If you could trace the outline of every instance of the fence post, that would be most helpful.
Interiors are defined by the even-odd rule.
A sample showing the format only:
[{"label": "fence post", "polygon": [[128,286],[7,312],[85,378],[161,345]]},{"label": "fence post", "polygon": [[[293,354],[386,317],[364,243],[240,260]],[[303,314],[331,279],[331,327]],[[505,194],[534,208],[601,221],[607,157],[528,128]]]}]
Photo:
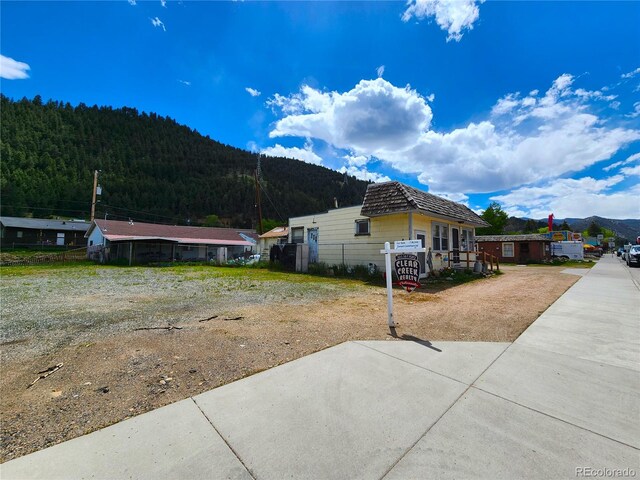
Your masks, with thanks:
[{"label": "fence post", "polygon": [[345,262],[345,245],[344,243],[340,245],[342,245],[342,263],[344,266]]}]

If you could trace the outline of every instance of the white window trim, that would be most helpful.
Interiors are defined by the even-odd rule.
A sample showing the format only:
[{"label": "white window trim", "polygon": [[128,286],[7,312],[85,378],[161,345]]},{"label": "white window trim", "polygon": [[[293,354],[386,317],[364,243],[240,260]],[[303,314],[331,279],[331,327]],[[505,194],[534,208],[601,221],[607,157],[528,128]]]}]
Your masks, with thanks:
[{"label": "white window trim", "polygon": [[[473,245],[474,247],[475,239],[474,230],[473,228],[469,228],[461,227],[460,230],[460,242],[461,246],[460,250],[463,251],[468,251],[470,252],[474,250]],[[468,245],[466,245],[466,250],[462,250],[462,243],[464,240],[464,232],[467,232],[467,235]]]},{"label": "white window trim", "polygon": [[[433,251],[442,252],[448,252],[450,244],[449,239],[450,238],[449,233],[449,224],[436,222],[432,222],[431,229],[431,239]],[[442,245],[442,239],[445,238],[447,239],[447,249],[436,249],[433,240],[435,236],[436,225],[440,227],[440,234],[439,238],[440,248]],[[441,234],[446,231],[446,238]]]},{"label": "white window trim", "polygon": [[[355,236],[370,236],[371,234],[371,223],[369,218],[365,218],[367,219],[356,219],[354,222]],[[367,232],[365,233],[359,233],[358,230],[358,225],[362,223],[366,223],[367,227]]]},{"label": "white window trim", "polygon": [[[513,242],[503,242],[502,245],[502,257],[507,258],[514,258],[515,256],[515,243]],[[511,255],[509,255],[505,254],[505,246],[507,246],[508,245],[512,246],[511,247]]]}]

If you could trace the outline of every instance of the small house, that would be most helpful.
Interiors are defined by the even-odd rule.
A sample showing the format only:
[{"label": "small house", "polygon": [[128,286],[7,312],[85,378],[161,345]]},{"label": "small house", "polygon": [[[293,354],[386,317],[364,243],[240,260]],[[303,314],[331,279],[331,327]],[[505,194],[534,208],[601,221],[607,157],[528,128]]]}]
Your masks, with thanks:
[{"label": "small house", "polygon": [[428,271],[426,251],[431,248],[433,269],[452,265],[459,266],[475,260],[474,251],[475,228],[489,225],[467,206],[419,190],[395,181],[369,185],[362,205],[337,209],[322,213],[289,219],[290,243],[308,243],[310,263],[321,262],[331,265],[362,265],[384,269],[384,256],[379,253],[385,242],[404,240],[420,240],[426,252],[418,254],[422,276]]},{"label": "small house", "polygon": [[195,261],[208,261],[222,263],[229,259],[244,256],[254,251],[256,242],[251,231],[226,228],[179,226],[108,220],[94,220],[86,234],[88,241],[88,254],[90,258],[103,262],[123,261],[129,264],[142,264],[152,262]]},{"label": "small house", "polygon": [[478,251],[496,256],[500,262],[515,263],[542,262],[551,259],[551,254],[550,245],[553,240],[544,234],[525,234],[523,235],[497,235],[477,236],[476,241],[478,244]]},{"label": "small house", "polygon": [[265,233],[259,236],[259,243],[258,250],[261,254],[263,258],[268,258],[271,247],[277,244],[283,244],[287,243],[288,236],[289,230],[287,226],[279,226],[281,227],[276,227]]},{"label": "small house", "polygon": [[83,247],[87,244],[84,236],[91,223],[81,220],[63,220],[11,217],[1,216],[0,221],[0,236],[2,248],[23,247],[46,247],[50,246],[67,247]]}]

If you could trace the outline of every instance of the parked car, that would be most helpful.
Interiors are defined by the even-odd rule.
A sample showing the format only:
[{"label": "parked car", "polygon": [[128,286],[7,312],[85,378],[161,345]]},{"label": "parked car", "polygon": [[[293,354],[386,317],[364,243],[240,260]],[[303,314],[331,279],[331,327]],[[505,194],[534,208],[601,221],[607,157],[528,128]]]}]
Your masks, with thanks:
[{"label": "parked car", "polygon": [[621,257],[624,252],[624,248],[621,247],[617,250],[616,255],[619,257]]},{"label": "parked car", "polygon": [[259,254],[253,254],[247,259],[246,264],[251,264],[256,263],[260,261],[261,255]]},{"label": "parked car", "polygon": [[636,266],[640,265],[640,245],[633,245],[627,253],[626,256],[626,262],[629,267]]}]

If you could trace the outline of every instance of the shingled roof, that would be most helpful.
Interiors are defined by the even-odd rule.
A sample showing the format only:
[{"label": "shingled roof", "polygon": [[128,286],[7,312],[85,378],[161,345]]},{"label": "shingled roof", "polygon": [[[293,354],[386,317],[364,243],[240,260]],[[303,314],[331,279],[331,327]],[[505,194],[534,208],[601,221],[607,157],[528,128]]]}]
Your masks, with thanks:
[{"label": "shingled roof", "polygon": [[459,221],[479,227],[490,225],[466,206],[416,189],[396,181],[370,184],[367,189],[360,215],[372,217],[407,212],[417,211],[426,215]]}]

